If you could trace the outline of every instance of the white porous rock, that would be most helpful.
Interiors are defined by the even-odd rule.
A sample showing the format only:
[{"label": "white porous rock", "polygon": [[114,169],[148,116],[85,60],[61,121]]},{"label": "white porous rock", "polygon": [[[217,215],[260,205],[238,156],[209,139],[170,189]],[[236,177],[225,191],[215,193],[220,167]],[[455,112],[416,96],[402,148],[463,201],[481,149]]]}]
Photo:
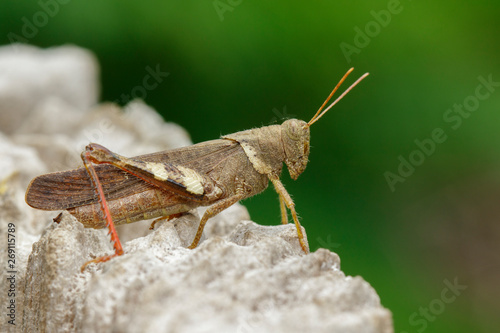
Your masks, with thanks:
[{"label": "white porous rock", "polygon": [[97,60],[93,54],[86,50],[73,46],[67,46],[45,49],[40,49],[32,46],[17,44],[0,47],[0,113],[2,117],[0,124],[0,130],[6,133],[12,133],[16,131],[26,118],[30,117],[38,105],[47,99],[56,98],[83,112],[97,103],[100,88],[98,78],[99,73]]},{"label": "white porous rock", "polygon": [[[262,226],[252,222],[245,207],[237,203],[208,221],[199,246],[193,250],[188,249],[206,207],[191,211],[174,220],[157,222],[153,231],[148,228],[152,220],[119,226],[118,231],[126,254],[104,263],[91,264],[81,273],[80,268],[85,262],[114,252],[106,230],[86,229],[72,216],[65,211],[59,224],[52,221],[58,213],[31,209],[23,200],[30,179],[44,173],[81,167],[80,153],[89,142],[99,143],[125,156],[132,156],[190,145],[189,135],[178,125],[166,122],[150,107],[140,100],[129,103],[123,110],[112,104],[97,104],[99,71],[94,56],[86,50],[68,46],[43,50],[31,46],[13,45],[0,48],[0,240],[0,266],[6,271],[8,264],[7,234],[15,234],[15,273],[5,273],[0,284],[0,304],[6,305],[15,300],[15,326],[0,320],[0,332],[343,332],[393,332],[391,312],[382,306],[375,290],[360,277],[346,276],[340,269],[339,256],[327,250],[320,249],[306,255],[301,250],[294,225]],[[11,285],[6,278],[15,274],[15,298],[8,296]]]},{"label": "white porous rock", "polygon": [[[125,243],[125,254],[106,263],[90,264],[81,274],[80,267],[86,260],[113,252],[102,231],[85,229],[70,214],[65,214],[60,224],[51,224],[34,246],[28,262],[26,277],[25,302],[23,325],[29,331],[38,329],[50,331],[61,329],[71,332],[296,332],[392,332],[392,321],[390,312],[382,307],[374,289],[360,277],[347,277],[340,269],[340,260],[336,254],[324,249],[305,255],[301,252],[294,225],[262,226],[250,221],[241,221],[230,235],[209,238],[193,251],[181,246],[186,243],[179,235],[195,231],[198,220],[195,215],[186,215],[187,223],[163,222],[149,235]],[[212,224],[220,222],[215,218]]]}]

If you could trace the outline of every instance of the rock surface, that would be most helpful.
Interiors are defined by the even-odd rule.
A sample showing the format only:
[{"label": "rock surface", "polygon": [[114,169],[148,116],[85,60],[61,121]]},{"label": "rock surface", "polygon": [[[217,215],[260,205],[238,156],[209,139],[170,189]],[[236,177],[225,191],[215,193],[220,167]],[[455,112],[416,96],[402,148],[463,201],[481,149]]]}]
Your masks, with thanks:
[{"label": "rock surface", "polygon": [[[86,229],[73,217],[65,212],[59,225],[51,221],[59,213],[33,210],[24,203],[24,192],[30,179],[42,173],[80,166],[79,153],[88,142],[98,142],[126,156],[130,156],[187,145],[190,137],[178,125],[166,123],[150,108],[140,101],[131,102],[123,111],[113,105],[96,105],[99,72],[94,56],[73,46],[44,50],[18,45],[15,49],[8,47],[0,48],[0,64],[7,58],[10,62],[7,74],[5,67],[0,66],[0,105],[12,105],[11,109],[0,108],[0,230],[1,234],[0,265],[7,272],[7,236],[9,225],[15,227],[15,257],[15,327],[2,318],[0,331],[21,332],[333,332],[393,332],[391,313],[381,305],[375,290],[360,277],[348,277],[340,269],[340,260],[336,254],[322,248],[305,256],[300,248],[294,225],[261,226],[251,221],[245,208],[238,203],[208,222],[201,244],[195,251],[186,249],[194,234],[203,208],[171,221],[158,223],[154,231],[148,231],[149,221],[123,226],[119,230],[126,254],[108,262],[90,266],[81,274],[80,265],[95,257],[113,253],[105,230]],[[3,277],[0,292],[0,302],[3,308],[13,299],[7,295],[10,284]],[[62,83],[67,89],[59,89]],[[30,95],[36,90],[36,98]]]}]

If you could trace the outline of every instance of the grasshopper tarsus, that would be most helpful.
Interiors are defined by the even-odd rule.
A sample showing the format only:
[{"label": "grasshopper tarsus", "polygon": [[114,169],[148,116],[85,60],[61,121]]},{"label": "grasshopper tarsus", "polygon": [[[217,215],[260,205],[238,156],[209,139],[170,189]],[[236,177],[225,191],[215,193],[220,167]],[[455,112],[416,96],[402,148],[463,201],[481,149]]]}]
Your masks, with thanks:
[{"label": "grasshopper tarsus", "polygon": [[60,224],[59,223],[61,222],[63,213],[62,212],[60,213],[54,218],[53,217],[53,222]]},{"label": "grasshopper tarsus", "polygon": [[99,257],[95,259],[88,261],[81,266],[80,271],[83,273],[85,269],[88,265],[93,263],[97,264],[99,263],[106,262],[117,256],[119,256],[123,254],[123,251],[119,252],[121,253],[117,253],[110,255]]},{"label": "grasshopper tarsus", "polygon": [[[152,223],[151,228],[158,220],[174,217],[200,206],[209,206],[201,219],[194,239],[189,248],[195,248],[198,244],[207,221],[236,202],[264,191],[271,180],[279,197],[282,224],[288,224],[288,210],[290,210],[301,248],[307,254],[309,250],[295,208],[295,204],[279,179],[284,163],[287,167],[291,178],[295,180],[305,169],[308,162],[311,125],[317,121],[369,73],[363,75],[326,108],[327,103],[352,70],[351,68],[339,82],[311,120],[307,122],[296,119],[285,120],[281,125],[272,125],[226,135],[218,139],[200,143],[192,146],[129,158],[121,156],[98,144],[89,144],[82,154],[83,168],[39,176],[30,183],[26,195],[26,201],[31,207],[48,210],[65,209],[87,227],[108,229],[115,253],[89,261],[82,266],[82,271],[90,263],[104,262],[124,253],[114,225],[161,217]],[[55,221],[60,221],[60,215]]]}]

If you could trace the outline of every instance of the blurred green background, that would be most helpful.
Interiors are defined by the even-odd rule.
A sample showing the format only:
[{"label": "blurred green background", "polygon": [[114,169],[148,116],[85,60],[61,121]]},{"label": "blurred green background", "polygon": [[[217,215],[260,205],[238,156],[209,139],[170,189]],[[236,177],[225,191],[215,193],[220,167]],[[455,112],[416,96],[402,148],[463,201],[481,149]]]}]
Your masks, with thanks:
[{"label": "blurred green background", "polygon": [[[348,83],[367,71],[372,74],[312,128],[310,164],[302,176],[294,183],[285,171],[282,178],[294,199],[312,249],[325,247],[340,254],[343,270],[350,275],[360,275],[376,289],[383,305],[393,312],[396,332],[492,332],[498,330],[500,305],[500,150],[500,88],[494,83],[485,88],[478,77],[500,83],[500,3],[496,1],[331,1],[291,3],[287,1],[140,1],[53,0],[40,2],[0,1],[0,44],[8,44],[10,31],[22,37],[23,25],[41,11],[52,12],[47,23],[25,41],[38,46],[47,47],[70,43],[87,48],[95,53],[101,65],[102,101],[122,101],[120,96],[143,82],[147,66],[171,73],[157,88],[147,93],[144,100],[166,118],[187,128],[194,142],[213,139],[225,134],[282,121],[283,116],[309,120],[348,67],[356,67]],[[245,202],[254,221],[263,224],[278,224],[280,220],[277,196],[272,189]],[[440,143],[428,143],[433,131],[440,128],[447,139]],[[453,111],[454,105],[465,104],[463,111]],[[415,141],[424,142],[424,148],[419,148]],[[388,171],[393,184],[387,182]]]}]

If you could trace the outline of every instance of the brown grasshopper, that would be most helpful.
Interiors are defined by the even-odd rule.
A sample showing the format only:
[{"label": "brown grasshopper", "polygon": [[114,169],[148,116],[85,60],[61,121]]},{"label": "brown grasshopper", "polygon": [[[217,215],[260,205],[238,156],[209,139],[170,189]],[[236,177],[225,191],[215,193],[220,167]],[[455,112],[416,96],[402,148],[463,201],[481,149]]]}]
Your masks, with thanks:
[{"label": "brown grasshopper", "polygon": [[321,107],[308,123],[295,119],[287,120],[280,125],[272,125],[223,136],[219,139],[205,142],[182,148],[128,158],[119,155],[98,144],[90,143],[81,155],[85,168],[46,174],[37,177],[30,182],[26,194],[26,202],[32,207],[45,210],[66,210],[77,218],[85,227],[109,229],[115,253],[89,261],[82,266],[82,270],[90,263],[104,262],[124,253],[114,226],[154,218],[164,219],[174,217],[200,206],[210,206],[202,217],[195,237],[189,248],[194,249],[198,244],[207,220],[239,201],[264,191],[270,180],[279,196],[282,224],[288,224],[286,207],[290,210],[297,230],[300,245],[304,252],[308,253],[293,201],[280,180],[283,162],[287,165],[291,178],[295,180],[305,169],[308,162],[310,135],[310,126],[329,110],[350,90],[369,74],[364,74],[327,108],[323,109],[340,85],[354,68],[351,68],[338,83]]}]

